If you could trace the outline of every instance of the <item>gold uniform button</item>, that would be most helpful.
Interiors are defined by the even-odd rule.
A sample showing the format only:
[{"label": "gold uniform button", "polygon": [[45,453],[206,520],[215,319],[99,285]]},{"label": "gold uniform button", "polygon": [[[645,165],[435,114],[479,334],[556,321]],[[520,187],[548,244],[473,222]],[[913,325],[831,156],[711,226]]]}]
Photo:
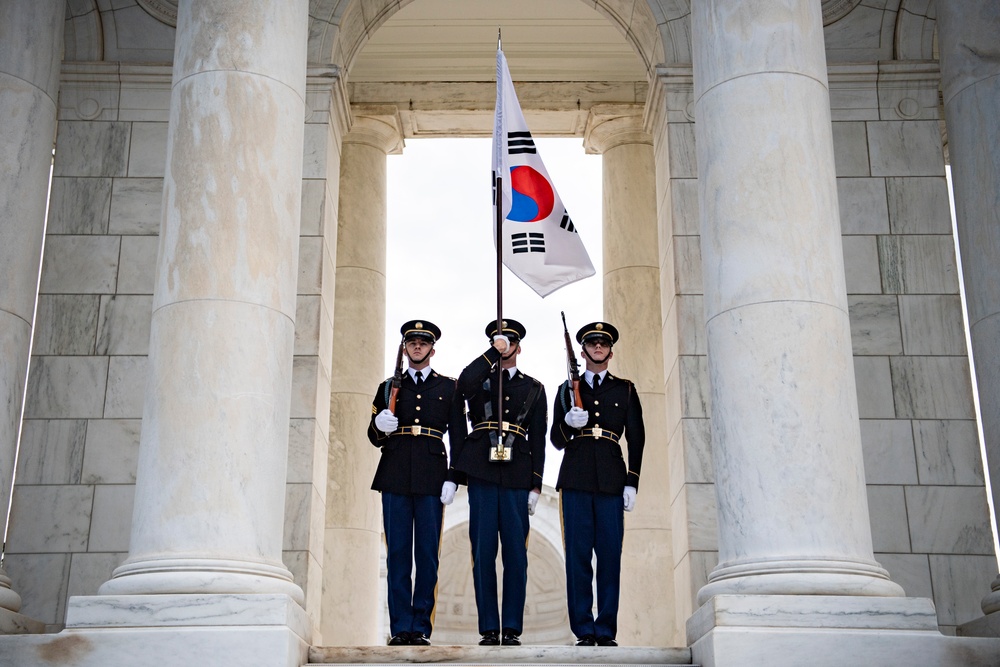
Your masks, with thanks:
[{"label": "gold uniform button", "polygon": [[414,420],[415,423],[419,423],[421,419],[417,418],[415,419]]},{"label": "gold uniform button", "polygon": [[417,406],[414,408],[418,411],[422,410],[421,409],[421,406]]},{"label": "gold uniform button", "polygon": [[[595,417],[599,417],[600,415],[600,413],[599,412],[595,412]],[[416,408],[419,409],[419,408],[420,407]]]},{"label": "gold uniform button", "polygon": [[416,398],[421,400],[422,396],[421,394],[417,394]]},{"label": "gold uniform button", "polygon": [[598,400],[594,400],[594,405],[599,405],[599,401]]}]

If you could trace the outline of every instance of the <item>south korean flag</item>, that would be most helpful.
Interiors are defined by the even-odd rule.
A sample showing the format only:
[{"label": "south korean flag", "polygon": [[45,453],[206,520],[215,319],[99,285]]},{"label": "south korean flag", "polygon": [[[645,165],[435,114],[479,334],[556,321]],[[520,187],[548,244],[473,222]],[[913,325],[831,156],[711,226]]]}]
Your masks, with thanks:
[{"label": "south korean flag", "polygon": [[[494,208],[500,203],[502,215],[503,263],[519,278],[543,297],[566,285],[595,274],[595,270],[582,241],[550,179],[522,114],[503,52],[497,49],[497,91],[492,157]],[[498,176],[501,187],[497,193]]]}]

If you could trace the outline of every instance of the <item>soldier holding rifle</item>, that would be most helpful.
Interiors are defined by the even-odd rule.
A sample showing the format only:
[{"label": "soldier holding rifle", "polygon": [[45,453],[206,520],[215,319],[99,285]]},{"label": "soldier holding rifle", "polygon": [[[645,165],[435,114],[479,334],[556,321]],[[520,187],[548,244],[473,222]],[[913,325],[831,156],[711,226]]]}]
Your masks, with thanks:
[{"label": "soldier holding rifle", "polygon": [[[390,645],[429,645],[436,592],[443,507],[453,501],[455,485],[449,482],[448,457],[443,439],[446,432],[453,447],[464,438],[467,430],[463,403],[458,399],[455,380],[438,374],[429,365],[441,332],[437,326],[425,320],[411,320],[400,327],[402,336],[394,376],[381,383],[374,397],[368,435],[370,442],[381,449],[381,456],[372,486],[382,497],[383,521],[387,552],[387,597],[390,620]],[[414,561],[416,566],[416,580],[410,580]],[[405,371],[402,366],[404,355],[409,363]]]},{"label": "soldier holding rifle", "polygon": [[[571,377],[557,392],[550,438],[556,448],[565,451],[557,483],[560,493],[565,548],[568,608],[571,628],[578,639],[577,646],[616,646],[622,547],[624,535],[624,511],[631,511],[635,505],[645,437],[640,400],[631,381],[615,377],[608,372],[608,364],[613,355],[612,347],[619,337],[617,329],[607,322],[595,322],[580,328],[576,337],[581,346],[586,368],[582,378],[575,372],[576,364],[567,330],[566,335]],[[593,579],[592,557],[596,554],[597,618],[593,614]],[[628,466],[623,458],[620,441],[623,437],[627,440]]]},{"label": "soldier holding rifle", "polygon": [[[452,464],[458,474],[467,477],[470,508],[470,536],[473,560],[473,575],[482,645],[519,645],[522,631],[527,579],[527,544],[529,520],[541,491],[547,424],[547,404],[543,385],[517,368],[517,359],[525,333],[524,326],[511,318],[487,324],[486,335],[493,344],[462,371],[458,382],[460,394],[467,402],[472,431],[460,446],[452,446]],[[497,550],[501,543],[503,570],[503,600],[499,613],[496,568]]]}]

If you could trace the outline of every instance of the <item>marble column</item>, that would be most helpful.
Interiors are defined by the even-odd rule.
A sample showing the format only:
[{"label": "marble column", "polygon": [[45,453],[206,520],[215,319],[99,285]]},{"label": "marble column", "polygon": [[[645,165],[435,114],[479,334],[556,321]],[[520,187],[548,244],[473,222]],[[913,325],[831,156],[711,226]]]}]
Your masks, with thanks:
[{"label": "marble column", "polygon": [[281,560],[299,239],[308,0],[205,0],[179,4],[159,248],[152,316],[149,359],[129,556],[100,589],[101,595],[174,594],[278,594],[302,603],[304,595]]},{"label": "marble column", "polygon": [[[0,118],[4,119],[0,131],[0,255],[0,407],[0,505],[0,515],[5,528],[13,484],[17,444],[27,371],[44,231],[49,178],[55,132],[59,78],[66,4],[62,1],[40,3],[35,0],[10,0],[0,4]],[[22,599],[11,587],[11,582],[0,562],[0,610],[17,612]]]},{"label": "marble column", "polygon": [[[1000,358],[996,355],[1000,341],[1000,274],[996,268],[1000,248],[1000,117],[997,112],[1000,105],[1000,4],[990,0],[976,0],[962,3],[937,3],[937,14],[943,95],[955,201],[956,221],[961,255],[973,358],[975,363],[988,472],[991,480],[994,513],[1000,508]],[[985,614],[996,616],[995,626],[1000,622],[1000,581],[999,575],[981,605]]]},{"label": "marble column", "polygon": [[719,528],[719,563],[698,595],[700,605],[718,594],[900,596],[904,594],[874,559],[867,503],[836,188],[827,73],[820,3],[807,0],[706,0],[692,5],[698,180],[714,462]]},{"label": "marble column", "polygon": [[402,126],[394,106],[353,107],[354,123],[342,143],[334,315],[333,359],[330,405],[330,432],[321,635],[326,646],[384,644],[385,637],[378,637],[378,621],[380,612],[379,564],[382,527],[380,495],[370,489],[380,452],[369,443],[366,435],[374,392],[385,376],[385,360],[381,354],[385,331],[387,193],[386,188],[386,155],[402,152]]},{"label": "marble column", "polygon": [[591,110],[585,134],[587,151],[602,153],[603,221],[603,298],[605,319],[619,327],[622,335],[613,352],[612,371],[635,382],[642,404],[647,437],[636,510],[626,516],[618,638],[621,644],[643,646],[674,646],[674,588],[671,573],[673,563],[667,467],[666,406],[664,390],[660,306],[660,281],[657,232],[655,170],[652,137],[643,130],[643,107],[627,105],[597,105]]}]

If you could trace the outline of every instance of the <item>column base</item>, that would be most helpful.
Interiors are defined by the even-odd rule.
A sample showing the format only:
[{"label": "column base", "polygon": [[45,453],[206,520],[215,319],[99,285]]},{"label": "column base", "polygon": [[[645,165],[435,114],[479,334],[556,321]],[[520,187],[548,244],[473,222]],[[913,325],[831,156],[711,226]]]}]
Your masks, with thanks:
[{"label": "column base", "polygon": [[45,624],[22,614],[6,609],[0,608],[0,635],[39,634],[45,632]]},{"label": "column base", "polygon": [[57,634],[0,638],[0,665],[52,664],[79,667],[133,667],[140,664],[161,667],[189,667],[193,665],[251,665],[263,667],[300,667],[308,662],[310,622],[305,612],[286,595],[150,595],[146,596],[92,596],[71,598],[68,606],[66,630]]},{"label": "column base", "polygon": [[948,637],[940,634],[932,601],[924,598],[833,596],[760,596],[720,595],[709,600],[688,620],[687,629],[694,664],[704,667],[733,667],[757,664],[773,667],[840,667],[853,664],[886,667],[948,667],[961,664],[965,667],[988,667],[1000,664],[1000,639]]},{"label": "column base", "polygon": [[697,598],[699,604],[704,604],[714,596],[725,595],[807,596],[826,596],[903,597],[905,593],[902,587],[890,580],[887,572],[875,562],[866,563],[850,561],[800,560],[782,560],[774,562],[751,562],[728,566],[719,566],[710,574],[708,583],[699,590]]},{"label": "column base", "polygon": [[288,596],[299,605],[304,605],[304,592],[292,579],[292,575],[283,565],[275,566],[260,563],[215,559],[151,559],[125,563],[115,570],[112,578],[104,583],[99,590],[99,596],[127,596],[162,595],[181,596],[189,594],[200,595],[251,595],[256,594]]},{"label": "column base", "polygon": [[963,637],[979,637],[1000,638],[1000,612],[995,612],[956,627],[956,635]]}]

